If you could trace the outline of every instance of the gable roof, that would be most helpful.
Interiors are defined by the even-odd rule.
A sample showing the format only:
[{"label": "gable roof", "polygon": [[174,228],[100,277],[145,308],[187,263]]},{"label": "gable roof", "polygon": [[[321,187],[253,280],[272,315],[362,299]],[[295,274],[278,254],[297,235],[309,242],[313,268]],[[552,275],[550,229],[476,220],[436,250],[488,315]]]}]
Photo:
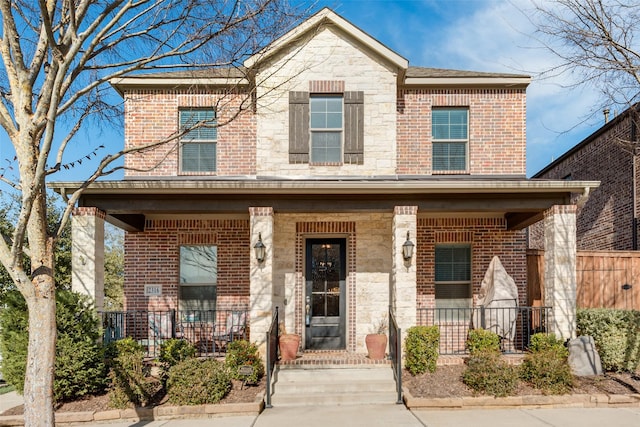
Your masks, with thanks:
[{"label": "gable roof", "polygon": [[483,86],[491,86],[526,87],[531,81],[531,76],[520,74],[472,71],[410,66],[406,71],[404,83],[408,85],[441,86],[458,86],[462,85]]},{"label": "gable roof", "polygon": [[243,62],[246,68],[250,68],[280,51],[293,41],[303,36],[309,32],[323,25],[331,25],[336,27],[350,36],[372,51],[379,55],[400,69],[406,69],[409,65],[408,60],[398,54],[362,30],[340,16],[327,7],[321,10],[287,33],[276,40],[267,47],[265,51],[260,54],[254,55]]}]

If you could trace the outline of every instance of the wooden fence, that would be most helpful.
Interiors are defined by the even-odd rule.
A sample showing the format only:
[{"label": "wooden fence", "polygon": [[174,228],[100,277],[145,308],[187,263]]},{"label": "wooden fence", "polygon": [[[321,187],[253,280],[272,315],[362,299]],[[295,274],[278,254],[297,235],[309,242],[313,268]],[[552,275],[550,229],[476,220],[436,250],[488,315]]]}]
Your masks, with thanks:
[{"label": "wooden fence", "polygon": [[[611,308],[640,310],[640,252],[632,251],[578,251],[576,263],[577,295],[577,308]],[[527,251],[528,305],[537,306],[543,301],[544,283],[544,251],[536,250]]]}]

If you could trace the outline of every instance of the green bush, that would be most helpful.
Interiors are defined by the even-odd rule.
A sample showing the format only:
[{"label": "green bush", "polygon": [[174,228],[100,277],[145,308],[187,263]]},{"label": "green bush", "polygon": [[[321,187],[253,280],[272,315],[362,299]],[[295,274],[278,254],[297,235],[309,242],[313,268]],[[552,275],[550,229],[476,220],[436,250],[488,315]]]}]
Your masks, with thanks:
[{"label": "green bush", "polygon": [[574,378],[566,357],[560,357],[556,351],[548,349],[527,354],[520,368],[520,375],[522,379],[528,382],[534,387],[543,391],[544,394],[564,394],[570,392],[573,386]]},{"label": "green bush", "polygon": [[407,370],[413,375],[418,375],[427,372],[435,372],[439,353],[439,342],[440,334],[437,326],[415,326],[408,329],[405,341],[405,365]]},{"label": "green bush", "polygon": [[196,347],[192,344],[185,340],[179,339],[170,339],[162,342],[160,349],[159,361],[161,365],[163,382],[166,381],[169,369],[182,361],[195,357],[196,353]]},{"label": "green bush", "polygon": [[144,364],[144,348],[129,336],[127,338],[111,343],[107,352],[109,356],[108,362],[111,369],[109,375],[111,383],[109,393],[109,402],[111,407],[122,409],[132,404],[139,406],[146,406],[150,401],[154,384],[151,382],[147,381],[147,370]]},{"label": "green bush", "polygon": [[508,365],[505,361],[502,360],[500,354],[492,350],[486,350],[484,351],[477,351],[467,359],[466,368],[462,376],[463,382],[477,392],[492,395],[498,397],[502,397],[512,395],[518,384],[518,371],[516,367]]},{"label": "green bush", "polygon": [[167,383],[167,393],[169,401],[173,404],[180,405],[189,405],[210,404],[218,402],[227,395],[231,388],[231,373],[224,363],[211,359],[201,360],[193,358],[179,363],[169,369],[169,373]]},{"label": "green bush", "polygon": [[[103,349],[100,343],[100,333],[97,319],[88,298],[81,294],[65,290],[57,290],[56,295],[56,313],[57,335],[54,388],[54,398],[58,403],[80,398],[84,396],[101,393],[107,385],[106,368],[103,359]],[[3,357],[2,369],[4,379],[22,393],[24,388],[28,340],[28,315],[26,302],[19,292],[11,291],[6,293],[3,300],[5,307],[0,314],[0,327],[4,333],[0,335],[0,351]]]},{"label": "green bush", "polygon": [[588,335],[593,337],[600,356],[603,368],[608,371],[626,371],[633,372],[637,370],[640,365],[640,311],[634,310],[600,309],[578,309],[577,314],[577,329],[579,335]]},{"label": "green bush", "polygon": [[479,353],[491,352],[500,353],[500,337],[495,333],[489,330],[479,328],[477,329],[473,329],[469,331],[466,343],[467,348],[472,356]]},{"label": "green bush", "polygon": [[[225,362],[230,371],[233,378],[245,381],[250,384],[255,384],[261,379],[265,372],[265,367],[259,354],[257,346],[245,340],[236,340],[228,344]],[[253,366],[253,371],[252,375],[245,377],[239,373],[239,368],[244,365]]]},{"label": "green bush", "polygon": [[558,338],[553,334],[541,333],[536,333],[530,337],[529,352],[534,353],[549,351],[555,354],[559,357],[565,359],[569,356],[569,352],[562,339]]}]

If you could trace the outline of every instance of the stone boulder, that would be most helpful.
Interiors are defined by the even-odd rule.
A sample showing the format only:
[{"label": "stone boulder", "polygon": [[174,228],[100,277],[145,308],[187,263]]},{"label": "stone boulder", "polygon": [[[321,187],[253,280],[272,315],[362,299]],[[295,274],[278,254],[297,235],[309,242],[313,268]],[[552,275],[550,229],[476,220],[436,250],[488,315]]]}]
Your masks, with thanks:
[{"label": "stone boulder", "polygon": [[602,375],[603,372],[600,358],[594,343],[593,337],[589,336],[581,336],[568,341],[569,357],[568,361],[573,373],[577,376],[589,376]]}]

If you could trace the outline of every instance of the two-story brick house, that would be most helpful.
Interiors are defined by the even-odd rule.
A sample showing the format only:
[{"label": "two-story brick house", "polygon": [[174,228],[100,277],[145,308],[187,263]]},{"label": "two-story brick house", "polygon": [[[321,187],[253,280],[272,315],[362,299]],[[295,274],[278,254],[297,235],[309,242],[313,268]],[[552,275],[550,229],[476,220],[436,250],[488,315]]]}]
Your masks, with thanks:
[{"label": "two-story brick house", "polygon": [[[74,287],[101,290],[103,220],[125,229],[125,296],[127,309],[211,308],[247,307],[252,341],[263,342],[274,307],[279,307],[288,331],[303,335],[302,349],[327,348],[363,352],[365,336],[391,305],[401,328],[413,327],[419,307],[471,307],[491,258],[497,254],[519,288],[521,305],[526,302],[526,226],[544,218],[548,246],[547,285],[554,310],[554,328],[562,335],[571,335],[571,296],[575,267],[574,211],[571,198],[597,184],[585,181],[532,181],[525,178],[526,89],[531,78],[521,75],[461,71],[408,66],[408,61],[326,8],[274,42],[262,55],[247,59],[244,69],[134,75],[112,82],[125,100],[125,149],[162,140],[203,121],[218,125],[189,131],[176,141],[127,156],[125,180],[95,182],[85,190],[74,216]],[[55,183],[57,191],[71,191],[80,183]],[[256,257],[255,246],[264,245],[265,257]],[[404,245],[414,245],[411,256],[403,256]]]}]

